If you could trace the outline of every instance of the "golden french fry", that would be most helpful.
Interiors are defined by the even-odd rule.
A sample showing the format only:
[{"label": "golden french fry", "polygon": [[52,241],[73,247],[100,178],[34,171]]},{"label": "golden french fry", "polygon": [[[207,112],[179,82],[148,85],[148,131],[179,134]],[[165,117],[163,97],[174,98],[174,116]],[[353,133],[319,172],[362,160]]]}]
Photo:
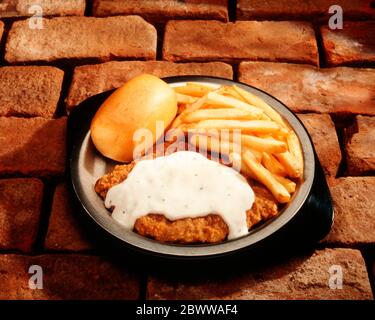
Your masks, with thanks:
[{"label": "golden french fry", "polygon": [[248,147],[244,147],[242,148],[243,152],[247,150],[249,150],[254,156],[257,162],[261,163],[262,159],[262,152],[252,149]]},{"label": "golden french fry", "polygon": [[191,96],[183,94],[177,93],[176,95],[177,99],[177,103],[190,104],[194,103],[194,102],[198,99]]},{"label": "golden french fry", "polygon": [[280,136],[288,136],[291,131],[289,129],[281,127],[278,133]]},{"label": "golden french fry", "polygon": [[250,179],[256,180],[255,176],[253,174],[249,169],[244,161],[242,156],[240,154],[236,153],[231,153],[229,156],[229,157],[231,161],[234,166],[238,164],[239,162],[240,169],[240,173],[247,178],[252,178]]},{"label": "golden french fry", "polygon": [[179,105],[178,103],[178,108],[177,115],[181,114],[185,109],[186,111],[187,105],[185,104],[180,103]]},{"label": "golden french fry", "polygon": [[208,93],[209,92],[213,90],[211,87],[196,83],[188,82],[185,86],[175,87],[174,88],[175,92],[181,94],[187,95],[195,97],[202,97]]},{"label": "golden french fry", "polygon": [[280,176],[284,176],[288,173],[286,171],[279,161],[271,154],[269,154],[265,152],[263,152],[262,157],[262,163],[266,169],[268,169],[271,173],[276,174]]},{"label": "golden french fry", "polygon": [[243,110],[239,109],[228,108],[224,109],[218,109],[200,109],[189,113],[183,117],[183,121],[188,123],[192,122],[196,122],[209,119],[237,119],[252,120],[257,118],[253,114]]},{"label": "golden french fry", "polygon": [[303,158],[301,146],[298,138],[295,132],[294,131],[290,131],[289,135],[287,137],[287,141],[290,153],[294,156],[298,164],[298,167],[301,172],[301,177],[303,173]]},{"label": "golden french fry", "polygon": [[242,160],[241,165],[241,171],[240,169],[241,175],[242,173],[245,177],[250,178],[254,180],[257,180],[256,176],[253,173],[249,168],[245,162],[245,161]]},{"label": "golden french fry", "polygon": [[262,138],[254,136],[248,135],[243,134],[241,138],[242,144],[251,148],[255,150],[267,152],[272,153],[279,153],[287,151],[287,145],[285,142],[281,141],[271,138]]},{"label": "golden french fry", "polygon": [[207,95],[207,99],[208,103],[215,105],[223,106],[241,109],[252,113],[259,116],[262,115],[263,111],[249,104],[237,99],[230,97],[221,95],[216,92],[209,92]]},{"label": "golden french fry", "polygon": [[186,109],[177,116],[172,123],[170,127],[173,128],[175,128],[181,125],[182,123],[182,118],[188,113],[196,110],[202,107],[206,101],[206,96],[200,98],[192,104],[186,107]]},{"label": "golden french fry", "polygon": [[195,134],[190,138],[190,143],[201,150],[202,148],[206,150],[220,154],[229,155],[232,153],[240,153],[241,151],[241,146],[229,141],[217,139],[217,138],[205,135]]},{"label": "golden french fry", "polygon": [[286,170],[289,176],[293,178],[300,178],[302,175],[302,168],[300,167],[298,162],[294,156],[288,151],[283,153],[274,154],[275,156],[280,162]]},{"label": "golden french fry", "polygon": [[208,103],[206,103],[199,109],[221,109],[225,108],[225,107],[217,105],[213,105]]},{"label": "golden french fry", "polygon": [[186,85],[193,88],[196,88],[202,91],[206,91],[206,94],[211,91],[217,90],[221,88],[221,86],[217,87],[216,85],[212,85],[204,84],[196,82],[187,82]]},{"label": "golden french fry", "polygon": [[264,113],[277,123],[285,127],[289,127],[287,125],[281,116],[276,111],[260,98],[253,94],[239,87],[234,85],[234,89],[250,104],[259,108],[264,111]]},{"label": "golden french fry", "polygon": [[282,184],[277,181],[270,171],[263,167],[260,163],[256,161],[255,156],[248,149],[242,155],[247,166],[250,171],[251,171],[258,181],[265,185],[273,195],[277,201],[281,203],[287,203],[290,199],[290,194]]},{"label": "golden french fry", "polygon": [[287,190],[291,194],[295,192],[296,187],[296,183],[284,177],[277,175],[274,174],[275,179],[283,185]]},{"label": "golden french fry", "polygon": [[222,128],[229,129],[239,129],[244,131],[242,132],[264,133],[268,133],[279,132],[280,127],[277,123],[269,121],[263,120],[251,120],[247,121],[233,120],[204,120],[194,124],[194,127],[200,129],[214,128],[218,129]]},{"label": "golden french fry", "polygon": [[223,86],[216,92],[223,95],[232,97],[243,102],[247,102],[246,101],[233,87],[234,86]]}]

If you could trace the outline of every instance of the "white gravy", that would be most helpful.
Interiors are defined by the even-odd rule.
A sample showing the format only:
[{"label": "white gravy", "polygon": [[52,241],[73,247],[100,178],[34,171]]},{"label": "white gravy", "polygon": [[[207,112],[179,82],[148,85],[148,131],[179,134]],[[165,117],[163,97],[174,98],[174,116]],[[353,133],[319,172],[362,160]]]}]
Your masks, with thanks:
[{"label": "white gravy", "polygon": [[252,207],[254,200],[254,192],[243,176],[233,169],[211,160],[196,152],[188,151],[180,151],[169,155],[149,160],[143,160],[137,163],[126,179],[121,183],[110,188],[105,199],[105,206],[109,208],[114,207],[112,217],[127,228],[132,230],[137,219],[151,213],[162,214],[169,220],[173,220],[206,216],[208,214],[216,214],[222,217],[229,229],[228,239],[233,239],[247,234],[246,211]]}]

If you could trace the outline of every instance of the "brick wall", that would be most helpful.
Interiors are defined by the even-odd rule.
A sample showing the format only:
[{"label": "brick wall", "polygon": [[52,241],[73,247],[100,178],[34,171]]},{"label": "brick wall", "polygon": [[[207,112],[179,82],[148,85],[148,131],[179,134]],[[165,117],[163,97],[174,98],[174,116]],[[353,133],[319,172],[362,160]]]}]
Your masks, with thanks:
[{"label": "brick wall", "polygon": [[[38,1],[46,17],[41,30],[29,28],[29,0],[4,0],[0,6],[0,282],[0,299],[63,299],[67,298],[122,299],[184,299],[207,298],[244,299],[372,299],[375,267],[375,59],[375,1],[336,0],[344,8],[345,30],[330,30],[327,26],[327,10],[333,1],[323,0],[304,2],[288,0],[257,1],[253,0],[207,0],[187,2],[177,1],[66,0]],[[176,278],[153,273],[143,274],[128,268],[126,261],[120,265],[102,256],[79,225],[66,188],[64,171],[66,120],[67,112],[90,96],[117,87],[142,71],[162,76],[183,75],[210,75],[239,80],[268,91],[298,113],[311,135],[331,188],[335,209],[336,221],[331,233],[311,252],[256,270],[229,273],[224,276]],[[40,264],[45,270],[45,290],[29,290],[27,269],[32,264]],[[328,268],[334,264],[342,266],[344,274],[343,290],[328,289]]]}]

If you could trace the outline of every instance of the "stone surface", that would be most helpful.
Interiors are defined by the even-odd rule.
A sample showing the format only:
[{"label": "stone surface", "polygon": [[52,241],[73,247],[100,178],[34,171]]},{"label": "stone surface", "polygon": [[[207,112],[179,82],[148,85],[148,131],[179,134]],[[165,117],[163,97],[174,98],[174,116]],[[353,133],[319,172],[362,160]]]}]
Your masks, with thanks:
[{"label": "stone surface", "polygon": [[303,20],[308,20],[333,16],[328,12],[331,5],[340,5],[343,10],[345,19],[352,18],[353,19],[375,18],[375,8],[372,7],[373,1],[371,0],[361,0],[357,1],[349,0],[337,0],[333,2],[332,0],[316,0],[312,1],[290,0],[268,0],[265,4],[265,0],[237,0],[237,19],[242,20],[286,20],[290,19]]},{"label": "stone surface", "polygon": [[306,63],[317,65],[318,61],[318,51],[314,31],[309,23],[285,21],[281,22],[267,21],[263,22],[251,21],[240,21],[233,23],[226,23],[215,21],[169,21],[166,26],[163,50],[163,59],[173,61],[186,61],[217,60],[235,62],[242,60],[252,60],[275,61]]},{"label": "stone surface", "polygon": [[316,151],[324,171],[327,176],[334,177],[336,176],[339,165],[341,161],[341,152],[335,128],[334,124],[329,115],[325,114],[299,114],[298,116],[306,127],[312,139]]},{"label": "stone surface", "polygon": [[338,179],[336,183],[331,188],[331,194],[334,202],[335,218],[333,228],[327,237],[324,242],[336,245],[344,245],[351,246],[375,244],[375,200],[374,196],[375,192],[375,177],[347,177]]},{"label": "stone surface", "polygon": [[66,147],[66,118],[62,118],[54,120],[50,120],[38,117],[36,118],[24,119],[12,117],[0,117],[0,174],[17,174],[39,176],[43,177],[63,174],[65,169]]},{"label": "stone surface", "polygon": [[321,27],[321,34],[325,53],[326,61],[329,66],[346,65],[361,65],[369,63],[375,63],[375,21],[370,21],[366,22],[345,22],[343,29],[338,29],[332,30],[325,26]]},{"label": "stone surface", "polygon": [[139,15],[149,21],[156,23],[164,22],[173,19],[208,19],[226,21],[228,20],[227,0],[184,1],[174,0],[165,1],[163,0],[155,0],[151,1],[147,0],[129,0],[125,1],[121,0],[94,0],[93,5],[93,16],[100,16],[123,15]]},{"label": "stone surface", "polygon": [[87,239],[85,232],[82,228],[76,216],[75,215],[79,212],[75,212],[72,203],[69,193],[65,184],[61,184],[57,186],[54,196],[51,215],[49,221],[48,230],[45,242],[45,248],[48,250],[65,250],[74,251],[87,250],[93,247]]},{"label": "stone surface", "polygon": [[4,24],[1,20],[0,22],[0,41],[1,41],[4,29]]},{"label": "stone surface", "polygon": [[85,0],[17,0],[3,0],[0,5],[0,17],[6,17],[4,18],[15,17],[23,17],[30,16],[41,13],[44,16],[82,16],[85,10],[86,2]]},{"label": "stone surface", "polygon": [[346,145],[345,149],[346,153],[347,169],[347,174],[352,175],[371,174],[375,173],[375,117],[357,116],[355,124],[348,130],[346,140]]},{"label": "stone surface", "polygon": [[259,88],[273,95],[284,103],[295,112],[309,112],[328,113],[351,114],[364,114],[375,115],[375,87],[373,84],[375,81],[375,69],[360,69],[343,67],[324,69],[318,69],[312,66],[280,63],[248,62],[242,62],[239,67],[239,80]]},{"label": "stone surface", "polygon": [[0,250],[20,250],[24,252],[30,252],[35,242],[39,228],[41,208],[43,193],[43,183],[37,179],[25,179],[18,178],[14,179],[4,179],[0,180]]},{"label": "stone surface", "polygon": [[[246,300],[259,299],[367,299],[373,298],[365,264],[360,251],[349,249],[327,249],[316,251],[312,256],[299,257],[274,266],[270,266],[253,272],[242,273],[236,276],[221,278],[207,277],[203,280],[181,280],[163,279],[159,277],[150,277],[147,286],[147,299],[154,299],[242,299]],[[342,269],[343,275],[343,289],[330,289],[329,284],[330,275],[329,270],[332,265],[339,265]]]},{"label": "stone surface", "polygon": [[[135,299],[139,298],[139,277],[129,272],[123,267],[109,262],[100,257],[79,255],[74,254],[68,255],[64,254],[54,255],[50,254],[37,256],[28,256],[9,254],[1,254],[0,259],[0,299],[19,300],[31,299],[52,300],[84,300]],[[43,290],[33,290],[29,288],[29,283],[30,275],[28,272],[30,265],[37,265],[41,267],[43,271]]]},{"label": "stone surface", "polygon": [[29,20],[23,20],[14,22],[7,38],[5,59],[10,63],[36,61],[51,61],[65,59],[93,59],[104,61],[113,58],[128,58],[155,59],[157,37],[155,28],[140,17],[136,16],[120,16],[104,18],[84,17],[61,17],[43,20],[43,29],[29,29]]},{"label": "stone surface", "polygon": [[16,66],[18,67],[4,67],[0,68],[0,116],[38,116],[50,118],[55,114],[60,95],[64,74],[62,70],[52,67]]},{"label": "stone surface", "polygon": [[160,77],[183,75],[200,75],[215,76],[232,79],[233,75],[232,66],[221,62],[201,63],[175,63],[163,61],[122,61],[120,62],[110,62],[102,64],[81,66],[75,68],[74,74],[66,103],[68,108],[72,108],[84,100],[93,95],[112,89],[119,87],[129,80],[137,75],[144,73],[153,74]]}]

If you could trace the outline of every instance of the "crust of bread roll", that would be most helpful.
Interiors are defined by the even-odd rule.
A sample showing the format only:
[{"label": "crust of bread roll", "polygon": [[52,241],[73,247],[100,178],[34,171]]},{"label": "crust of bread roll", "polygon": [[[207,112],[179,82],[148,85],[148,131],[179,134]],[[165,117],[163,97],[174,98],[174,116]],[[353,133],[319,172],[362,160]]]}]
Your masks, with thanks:
[{"label": "crust of bread roll", "polygon": [[167,83],[155,76],[147,74],[143,74],[132,79],[119,88],[104,102],[95,115],[91,124],[91,138],[97,150],[105,156],[111,159],[122,162],[129,162],[133,160],[133,151],[136,145],[133,140],[133,136],[136,131],[140,129],[148,129],[152,134],[154,144],[164,132],[156,132],[156,121],[163,121],[164,129],[168,127],[175,117],[177,112],[177,101],[175,92]]}]

